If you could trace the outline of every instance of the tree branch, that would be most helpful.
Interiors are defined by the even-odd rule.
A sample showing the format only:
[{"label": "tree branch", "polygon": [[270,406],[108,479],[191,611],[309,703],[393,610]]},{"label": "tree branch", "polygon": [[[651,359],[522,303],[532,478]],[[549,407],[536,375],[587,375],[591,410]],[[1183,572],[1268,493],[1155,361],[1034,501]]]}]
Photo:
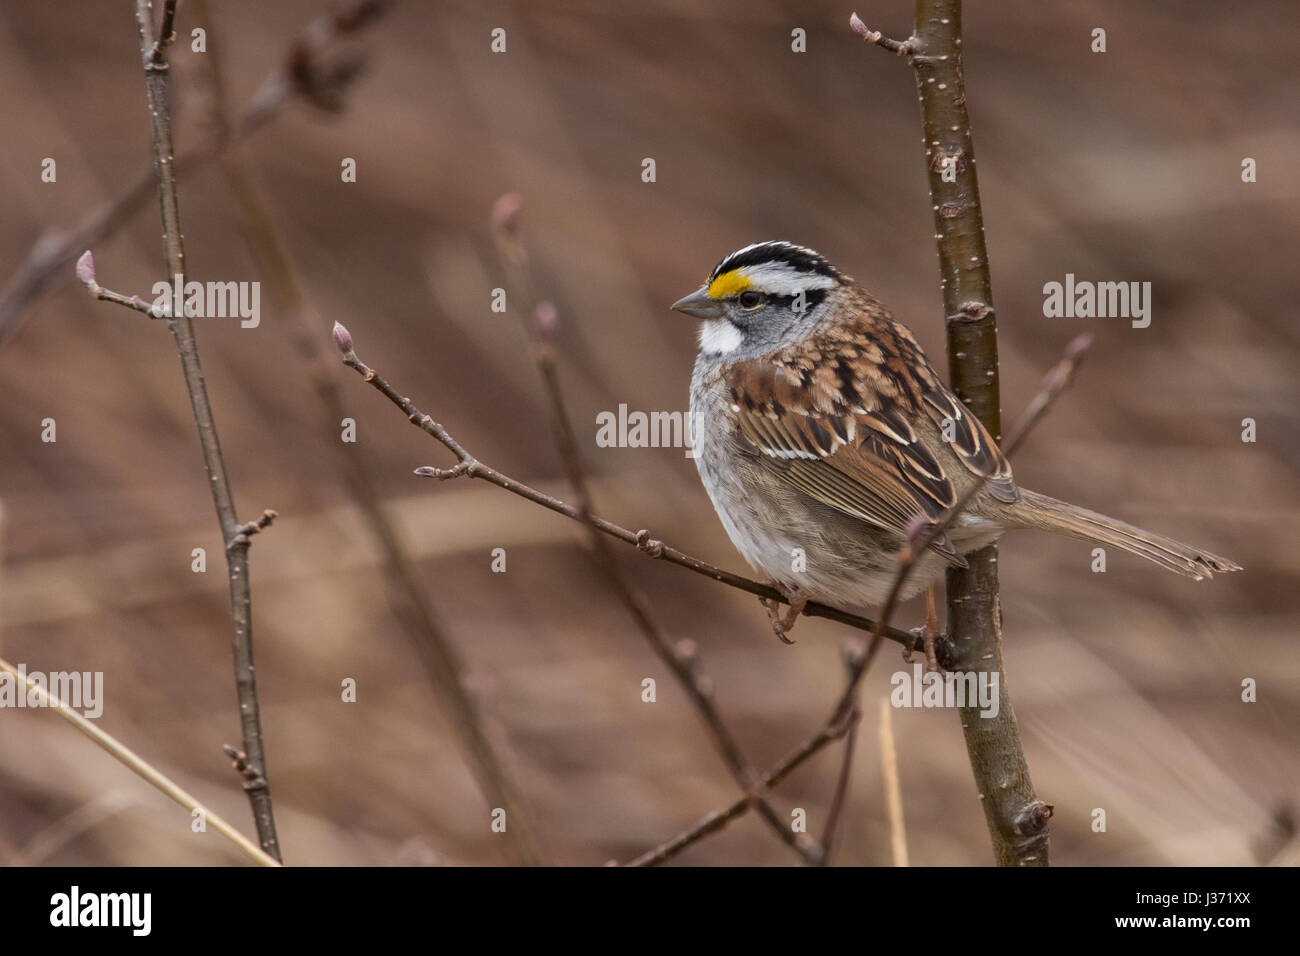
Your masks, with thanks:
[{"label": "tree branch", "polygon": [[[963,72],[960,0],[917,0],[913,35],[901,44],[886,43],[854,14],[849,26],[867,41],[906,55],[916,77],[940,265],[951,381],[955,393],[998,440],[1001,434],[996,325]],[[966,556],[970,567],[947,571],[948,633],[956,646],[958,666],[998,667],[1000,700],[997,717],[981,718],[977,708],[959,708],[959,715],[998,865],[1046,865],[1048,857],[1047,809],[1033,789],[1005,679],[1000,652],[1000,615],[995,544]]]},{"label": "tree branch", "polygon": [[[527,485],[479,461],[469,454],[444,427],[422,411],[373,369],[360,360],[353,350],[351,333],[337,322],[334,327],[335,342],[344,356],[344,364],[355,370],[370,384],[400,409],[411,423],[443,444],[457,458],[457,465],[448,469],[426,466],[415,469],[416,474],[441,480],[463,477],[480,479],[580,523],[587,520],[604,534],[636,547],[648,557],[663,560],[737,589],[768,599],[788,603],[788,598],[775,588],[721,569],[670,546],[644,529],[635,532],[594,515],[585,520],[576,507]],[[877,622],[823,604],[808,602],[803,616],[826,618],[872,634]],[[912,650],[920,650],[923,644],[917,635],[892,627],[885,627],[882,636]]]},{"label": "tree branch", "polygon": [[821,842],[823,852],[822,865],[829,865],[831,858],[836,834],[843,809],[847,799],[860,715],[856,708],[850,712],[848,719],[848,729],[845,738],[840,770],[828,812]]},{"label": "tree branch", "polygon": [[[695,843],[723,829],[750,809],[753,797],[747,794],[721,810],[712,812],[688,829],[625,864],[630,867],[656,866],[668,861]],[[761,776],[753,793],[762,794],[776,786],[828,744],[844,736],[849,728],[849,723],[845,721],[838,726],[824,725],[802,742],[771,770]]]},{"label": "tree branch", "polygon": [[177,0],[165,0],[162,20],[148,61],[157,68],[166,69],[166,49],[174,39],[174,22],[177,5]]},{"label": "tree branch", "polygon": [[[262,849],[277,860],[281,859],[267,777],[253,659],[251,600],[248,553],[250,540],[247,528],[240,525],[201,368],[192,321],[175,302],[168,323],[178,350],[224,543],[230,583],[234,666],[244,752],[250,772],[260,778],[260,786],[246,787]],[[136,15],[148,99],[168,278],[174,281],[185,273],[184,253],[176,187],[169,90],[169,72],[166,68],[165,39],[155,38],[150,0],[136,0]],[[169,4],[169,14],[174,15],[174,4]]]},{"label": "tree branch", "polygon": [[113,303],[145,314],[152,318],[164,318],[162,314],[155,314],[153,304],[135,295],[130,296],[107,289],[98,284],[96,277],[96,268],[92,252],[87,249],[77,260],[75,271],[78,278],[85,286],[90,295],[98,300]]}]

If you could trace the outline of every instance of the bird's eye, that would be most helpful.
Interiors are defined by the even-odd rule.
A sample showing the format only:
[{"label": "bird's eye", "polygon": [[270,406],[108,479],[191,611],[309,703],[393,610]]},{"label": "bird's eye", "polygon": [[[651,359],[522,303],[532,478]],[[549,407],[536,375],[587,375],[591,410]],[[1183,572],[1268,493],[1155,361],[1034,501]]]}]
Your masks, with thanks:
[{"label": "bird's eye", "polygon": [[755,309],[762,305],[765,299],[762,293],[752,290],[747,290],[740,293],[738,300],[740,305],[747,310]]}]

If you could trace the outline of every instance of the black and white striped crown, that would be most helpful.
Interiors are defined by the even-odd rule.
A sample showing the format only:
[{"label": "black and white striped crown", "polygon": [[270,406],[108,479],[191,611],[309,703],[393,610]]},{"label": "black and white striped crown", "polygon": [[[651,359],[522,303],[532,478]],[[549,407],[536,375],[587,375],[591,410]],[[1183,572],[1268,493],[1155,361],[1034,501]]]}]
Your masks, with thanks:
[{"label": "black and white striped crown", "polygon": [[709,276],[709,283],[720,276],[737,269],[767,265],[785,265],[795,272],[817,274],[837,281],[844,278],[837,268],[819,253],[807,247],[785,241],[767,241],[749,245],[730,254],[720,261]]}]

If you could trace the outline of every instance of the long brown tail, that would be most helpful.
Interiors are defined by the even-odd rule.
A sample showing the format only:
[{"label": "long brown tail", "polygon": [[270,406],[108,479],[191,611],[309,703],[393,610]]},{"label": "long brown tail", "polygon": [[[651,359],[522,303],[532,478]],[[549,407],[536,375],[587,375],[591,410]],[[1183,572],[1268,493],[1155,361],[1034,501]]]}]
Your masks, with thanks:
[{"label": "long brown tail", "polygon": [[1199,580],[1212,577],[1212,573],[1242,570],[1239,565],[1230,560],[1095,512],[1021,488],[1021,502],[1007,508],[1007,526],[1015,528],[1037,528],[1113,546],[1145,558],[1171,571]]}]

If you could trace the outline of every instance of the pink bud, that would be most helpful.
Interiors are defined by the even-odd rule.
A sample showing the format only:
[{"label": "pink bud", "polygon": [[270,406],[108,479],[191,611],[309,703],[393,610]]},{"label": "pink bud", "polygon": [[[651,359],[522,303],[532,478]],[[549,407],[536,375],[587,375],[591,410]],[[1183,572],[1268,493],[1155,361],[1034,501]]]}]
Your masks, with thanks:
[{"label": "pink bud", "polygon": [[340,323],[335,321],[332,332],[334,340],[340,351],[346,355],[353,351],[353,342],[350,332]]},{"label": "pink bud", "polygon": [[78,259],[75,266],[75,272],[79,281],[88,286],[92,286],[96,284],[96,273],[94,259],[90,250],[86,250]]},{"label": "pink bud", "polygon": [[1066,358],[1071,361],[1077,360],[1091,345],[1094,337],[1089,333],[1083,333],[1071,341],[1068,345],[1065,354]]},{"label": "pink bud", "polygon": [[541,337],[548,340],[553,339],[558,331],[558,313],[556,307],[548,301],[543,301],[538,304],[535,311],[534,318],[536,329]]},{"label": "pink bud", "polygon": [[850,18],[850,28],[857,34],[865,39],[870,39],[872,32],[859,17],[854,11]]},{"label": "pink bud", "polygon": [[515,237],[518,231],[518,218],[523,206],[523,197],[516,193],[508,193],[501,196],[494,204],[492,214],[492,226],[495,232],[511,238]]}]

